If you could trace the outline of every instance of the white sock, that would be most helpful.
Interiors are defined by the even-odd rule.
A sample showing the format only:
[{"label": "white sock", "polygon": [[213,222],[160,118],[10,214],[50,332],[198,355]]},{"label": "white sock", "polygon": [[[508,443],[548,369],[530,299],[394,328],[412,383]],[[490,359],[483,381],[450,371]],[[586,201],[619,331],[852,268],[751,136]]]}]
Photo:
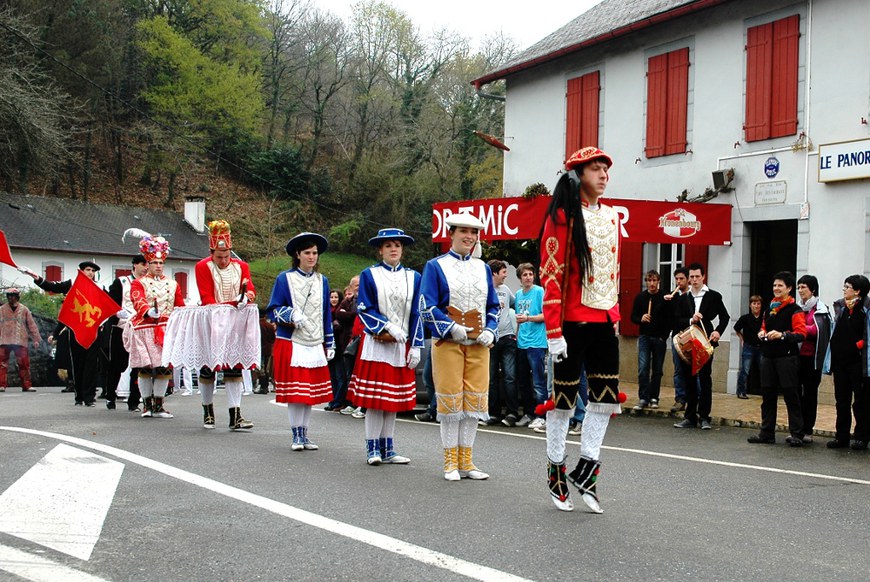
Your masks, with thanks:
[{"label": "white sock", "polygon": [[140,370],[138,381],[140,393],[143,399],[153,396],[154,390],[152,377],[149,375],[145,375],[145,373]]},{"label": "white sock", "polygon": [[201,394],[202,400],[202,404],[207,405],[213,404],[215,388],[215,383],[213,379],[207,381],[200,377],[199,386]]},{"label": "white sock", "polygon": [[291,427],[299,427],[303,426],[304,418],[304,409],[307,407],[303,404],[298,404],[292,403],[287,405],[288,412],[288,416]]},{"label": "white sock", "polygon": [[610,417],[609,413],[594,412],[587,410],[586,416],[583,425],[583,430],[581,438],[581,446],[580,455],[591,460],[599,461],[601,446],[609,423]]},{"label": "white sock", "polygon": [[459,438],[459,428],[460,422],[456,420],[442,420],[440,423],[440,430],[443,448],[454,448],[458,446]]},{"label": "white sock", "polygon": [[380,438],[393,438],[394,434],[397,413],[393,412],[383,412],[384,418],[383,427],[380,433]]},{"label": "white sock", "polygon": [[165,376],[160,376],[153,379],[153,394],[155,398],[165,398],[170,378]]},{"label": "white sock", "polygon": [[547,452],[549,460],[554,463],[563,463],[566,457],[566,444],[568,428],[570,419],[573,415],[573,410],[567,410],[555,409],[547,412],[546,417],[546,426]]},{"label": "white sock", "polygon": [[240,407],[243,387],[243,383],[240,378],[234,378],[226,379],[225,377],[225,388],[227,397],[228,407],[233,408]]},{"label": "white sock", "polygon": [[384,421],[384,412],[380,410],[369,409],[364,420],[365,428],[365,435],[367,440],[378,439],[382,432]]},{"label": "white sock", "polygon": [[472,448],[475,440],[478,424],[478,418],[467,417],[459,420],[459,438],[458,442],[459,446]]}]

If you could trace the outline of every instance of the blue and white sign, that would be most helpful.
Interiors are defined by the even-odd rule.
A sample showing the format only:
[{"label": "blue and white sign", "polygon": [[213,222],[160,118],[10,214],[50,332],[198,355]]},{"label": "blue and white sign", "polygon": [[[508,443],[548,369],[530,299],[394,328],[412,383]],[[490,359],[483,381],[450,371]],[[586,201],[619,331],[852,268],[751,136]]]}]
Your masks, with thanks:
[{"label": "blue and white sign", "polygon": [[774,156],[770,156],[765,162],[764,166],[764,170],[765,174],[768,178],[774,178],[778,175],[780,168],[780,163],[778,159]]},{"label": "blue and white sign", "polygon": [[828,182],[870,178],[870,139],[863,139],[854,141],[820,145],[819,150],[819,182]]}]

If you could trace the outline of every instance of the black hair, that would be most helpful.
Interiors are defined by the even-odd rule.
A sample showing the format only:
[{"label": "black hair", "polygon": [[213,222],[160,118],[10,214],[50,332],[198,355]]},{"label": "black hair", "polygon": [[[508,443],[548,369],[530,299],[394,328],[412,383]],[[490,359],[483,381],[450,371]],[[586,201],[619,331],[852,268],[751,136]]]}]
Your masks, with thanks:
[{"label": "black hair", "polygon": [[866,298],[870,289],[870,281],[863,275],[855,274],[848,277],[847,276],[844,282],[846,284],[850,284],[854,290],[858,292],[862,298]]},{"label": "black hair", "polygon": [[136,254],[138,255],[134,255],[132,259],[131,264],[135,265],[136,264],[147,264],[147,262],[143,254]]},{"label": "black hair", "polygon": [[[580,197],[580,180],[576,169],[562,174],[554,188],[552,198],[547,211],[549,217],[555,224],[558,220],[559,209],[564,212],[567,224],[572,225],[571,236],[579,265],[579,281],[585,281],[587,274],[592,270],[592,259],[587,237],[585,221],[582,212],[582,207]],[[543,238],[543,225],[540,234],[539,239]],[[582,173],[582,165],[578,167]],[[547,244],[542,241],[542,245]]]},{"label": "black hair", "polygon": [[818,296],[819,285],[818,280],[815,276],[807,274],[800,277],[797,281],[798,285],[802,284],[806,285],[811,292],[813,296]]},{"label": "black hair", "polygon": [[790,272],[786,271],[780,271],[774,275],[773,279],[774,281],[778,280],[782,281],[785,285],[787,287],[794,289],[795,285],[795,279],[794,275]]},{"label": "black hair", "polygon": [[[292,263],[294,268],[298,268],[302,262],[298,256],[298,253],[305,250],[315,247],[319,248],[316,241],[313,239],[309,240],[304,240],[299,243],[294,250],[292,257]],[[318,271],[319,269],[319,259],[318,262],[315,266],[313,270]]]},{"label": "black hair", "polygon": [[674,276],[678,275],[676,274],[681,274],[688,278],[688,268],[683,266],[679,267],[674,270]]},{"label": "black hair", "polygon": [[696,262],[689,264],[687,268],[687,271],[696,270],[700,270],[701,274],[705,276],[705,270],[704,266],[700,263]]}]

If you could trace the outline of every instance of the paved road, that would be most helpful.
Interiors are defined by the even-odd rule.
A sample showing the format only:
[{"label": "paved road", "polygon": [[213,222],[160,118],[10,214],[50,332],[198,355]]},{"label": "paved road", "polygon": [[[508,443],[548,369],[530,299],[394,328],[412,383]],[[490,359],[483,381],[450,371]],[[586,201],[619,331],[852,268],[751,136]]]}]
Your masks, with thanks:
[{"label": "paved road", "polygon": [[[707,432],[676,430],[666,418],[615,418],[605,441],[601,493],[605,515],[559,512],[550,504],[545,483],[544,436],[525,429],[481,429],[475,450],[476,464],[493,475],[489,481],[449,483],[442,480],[438,426],[400,418],[397,428],[398,449],[413,459],[412,465],[371,467],[364,464],[363,421],[315,410],[310,433],[322,448],[316,452],[290,452],[286,412],[265,396],[244,397],[244,411],[257,425],[251,434],[201,430],[198,400],[173,396],[166,402],[175,420],[138,419],[123,411],[74,407],[71,396],[46,389],[36,394],[0,394],[0,580],[159,580],[466,580],[654,580],[695,578],[705,580],[865,580],[870,564],[867,547],[870,524],[870,456],[865,452],[827,450],[819,443],[804,449],[746,444],[747,429],[722,428]],[[224,394],[218,394],[219,426],[226,422]],[[572,465],[578,451],[576,443],[568,448]]]}]

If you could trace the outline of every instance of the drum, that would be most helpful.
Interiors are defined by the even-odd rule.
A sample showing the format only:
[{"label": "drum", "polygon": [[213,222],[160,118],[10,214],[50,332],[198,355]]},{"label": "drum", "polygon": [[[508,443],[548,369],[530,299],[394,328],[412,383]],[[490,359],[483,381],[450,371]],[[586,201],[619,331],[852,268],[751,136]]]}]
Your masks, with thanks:
[{"label": "drum", "polygon": [[680,358],[687,364],[691,365],[692,371],[692,375],[696,375],[705,364],[709,361],[713,354],[714,349],[703,327],[695,325],[691,325],[681,332],[674,338],[678,348],[677,353]]},{"label": "drum", "polygon": [[218,370],[239,368],[251,369],[259,366],[261,354],[259,314],[257,304],[250,304],[240,309],[228,304],[174,308],[166,326],[162,358],[163,365],[182,366],[192,370],[198,370],[203,367]]}]

